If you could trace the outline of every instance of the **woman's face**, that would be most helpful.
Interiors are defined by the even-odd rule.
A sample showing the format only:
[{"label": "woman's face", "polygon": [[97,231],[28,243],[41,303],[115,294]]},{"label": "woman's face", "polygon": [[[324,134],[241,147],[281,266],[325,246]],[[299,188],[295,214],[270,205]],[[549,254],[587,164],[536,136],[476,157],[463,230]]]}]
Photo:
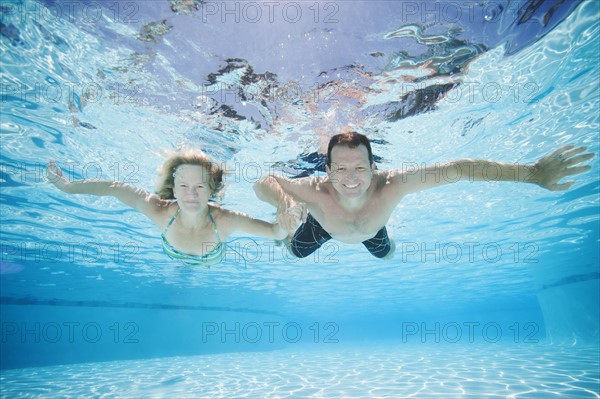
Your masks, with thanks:
[{"label": "woman's face", "polygon": [[176,170],[174,174],[174,185],[173,190],[174,196],[177,201],[180,208],[190,211],[197,211],[206,207],[211,195],[211,191],[209,185],[209,172],[205,167],[196,165],[181,165]]}]

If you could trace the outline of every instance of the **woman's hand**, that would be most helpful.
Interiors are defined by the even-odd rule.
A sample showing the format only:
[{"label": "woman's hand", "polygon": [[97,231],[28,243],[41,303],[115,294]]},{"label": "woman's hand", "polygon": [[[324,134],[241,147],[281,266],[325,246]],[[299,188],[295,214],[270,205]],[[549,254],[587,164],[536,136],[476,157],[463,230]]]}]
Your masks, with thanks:
[{"label": "woman's hand", "polygon": [[55,186],[62,191],[69,193],[69,183],[65,177],[63,176],[61,168],[57,166],[54,160],[50,160],[46,168],[46,176],[49,182]]},{"label": "woman's hand", "polygon": [[290,202],[292,203],[286,204],[289,206],[280,206],[279,211],[277,215],[277,220],[280,225],[284,229],[288,232],[293,234],[299,225],[306,220],[307,214],[306,207],[304,203]]}]

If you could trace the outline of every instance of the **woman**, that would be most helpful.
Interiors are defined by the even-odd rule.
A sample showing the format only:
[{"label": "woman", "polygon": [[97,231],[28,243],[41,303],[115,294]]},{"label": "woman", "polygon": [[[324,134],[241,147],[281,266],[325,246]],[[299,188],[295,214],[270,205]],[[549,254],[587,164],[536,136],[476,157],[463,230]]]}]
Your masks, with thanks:
[{"label": "woman", "polygon": [[113,196],[125,204],[141,212],[153,221],[162,232],[163,249],[171,258],[178,259],[189,265],[200,265],[208,267],[221,262],[226,250],[226,239],[235,231],[242,231],[249,234],[280,240],[287,236],[287,232],[278,223],[273,224],[253,218],[243,213],[228,210],[209,203],[210,198],[223,188],[223,171],[200,150],[187,150],[178,152],[165,161],[159,178],[157,194],[151,194],[141,189],[124,183],[98,180],[82,180],[70,182],[63,176],[60,168],[51,160],[47,167],[47,179],[62,191],[71,194],[89,194],[101,196]]}]

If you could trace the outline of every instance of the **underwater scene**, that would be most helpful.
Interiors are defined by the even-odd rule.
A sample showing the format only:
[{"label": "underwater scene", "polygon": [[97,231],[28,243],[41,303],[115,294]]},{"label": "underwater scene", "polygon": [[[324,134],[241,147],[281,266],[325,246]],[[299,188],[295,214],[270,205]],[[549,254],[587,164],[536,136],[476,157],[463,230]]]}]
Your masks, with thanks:
[{"label": "underwater scene", "polygon": [[[600,114],[600,2],[593,0],[438,0],[234,1],[184,0],[3,0],[0,4],[0,325],[0,398],[600,398],[600,198],[599,194]],[[280,220],[280,209],[260,196],[255,187],[272,175],[294,184],[332,178],[328,143],[336,134],[353,131],[368,137],[372,151],[372,175],[395,171],[414,182],[418,170],[443,170],[434,188],[408,194],[388,208],[384,200],[365,205],[366,214],[336,218],[342,227],[374,224],[393,249],[381,256],[361,240],[344,240],[344,228],[317,244],[318,248],[301,258],[290,252],[287,241],[264,228]],[[177,200],[183,212],[158,221],[130,197],[62,191],[47,163],[56,162],[66,183],[100,180],[150,194],[161,192],[161,167],[176,151],[201,151],[223,170],[223,188],[205,195],[213,214],[205,229],[220,242],[218,259],[209,265],[175,248],[190,238],[179,234],[188,204]],[[573,183],[555,191],[526,177],[500,178],[500,170],[536,171],[542,160],[556,166],[568,164],[558,184]],[[478,179],[456,177],[450,169],[433,169],[460,160],[494,161]],[[222,209],[240,212],[267,223],[241,231],[228,228]],[[308,205],[324,235],[338,215],[317,199]],[[334,183],[336,199],[354,191],[354,184]]]}]

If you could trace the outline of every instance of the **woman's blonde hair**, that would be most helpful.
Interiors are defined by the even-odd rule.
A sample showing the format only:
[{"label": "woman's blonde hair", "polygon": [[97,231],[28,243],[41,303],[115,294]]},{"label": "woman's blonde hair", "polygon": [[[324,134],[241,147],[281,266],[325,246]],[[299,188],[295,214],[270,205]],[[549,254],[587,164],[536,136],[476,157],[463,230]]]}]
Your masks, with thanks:
[{"label": "woman's blonde hair", "polygon": [[179,151],[166,160],[158,177],[157,182],[157,194],[162,199],[174,199],[174,195],[173,191],[174,185],[174,175],[178,167],[184,165],[195,165],[204,167],[209,172],[208,184],[212,196],[216,195],[223,187],[223,171],[221,167],[216,164],[202,151],[193,149]]}]

